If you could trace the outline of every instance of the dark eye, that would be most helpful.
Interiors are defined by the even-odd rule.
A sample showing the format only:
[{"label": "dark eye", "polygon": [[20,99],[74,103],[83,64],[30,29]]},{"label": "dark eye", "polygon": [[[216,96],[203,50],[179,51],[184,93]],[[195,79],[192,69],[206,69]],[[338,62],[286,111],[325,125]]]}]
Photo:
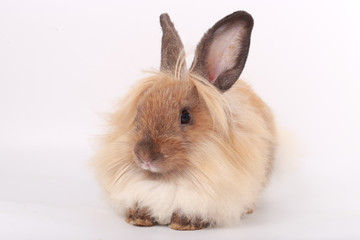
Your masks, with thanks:
[{"label": "dark eye", "polygon": [[191,119],[190,112],[187,110],[183,110],[181,114],[181,124],[189,124]]}]

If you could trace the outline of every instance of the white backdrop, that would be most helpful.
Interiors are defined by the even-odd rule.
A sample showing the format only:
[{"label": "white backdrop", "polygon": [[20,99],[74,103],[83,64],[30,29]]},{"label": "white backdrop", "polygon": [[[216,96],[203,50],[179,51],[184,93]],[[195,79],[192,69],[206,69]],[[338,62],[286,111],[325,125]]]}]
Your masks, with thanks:
[{"label": "white backdrop", "polygon": [[[360,95],[360,1],[354,1],[187,1],[90,1],[0,0],[0,239],[181,239],[192,236],[198,239],[360,239],[360,174]],[[262,197],[258,209],[238,226],[194,232],[176,232],[165,227],[139,228],[129,226],[109,208],[87,165],[94,151],[93,136],[101,133],[103,121],[100,116],[111,109],[115,102],[140,78],[146,76],[141,70],[157,69],[159,65],[161,31],[158,18],[161,13],[169,12],[188,52],[192,53],[204,32],[218,20],[237,10],[246,10],[254,16],[255,23],[249,57],[242,76],[273,109],[279,126],[281,143],[275,172],[269,187]],[[189,54],[189,64],[193,55]]]}]

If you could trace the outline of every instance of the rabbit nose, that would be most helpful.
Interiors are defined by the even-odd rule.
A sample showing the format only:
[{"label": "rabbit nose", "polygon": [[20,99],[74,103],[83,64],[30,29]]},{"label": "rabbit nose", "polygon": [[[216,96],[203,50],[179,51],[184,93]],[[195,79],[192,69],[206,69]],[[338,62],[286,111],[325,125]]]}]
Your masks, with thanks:
[{"label": "rabbit nose", "polygon": [[140,151],[141,152],[139,152],[136,154],[138,158],[142,161],[146,163],[150,163],[152,160],[152,158],[148,153]]},{"label": "rabbit nose", "polygon": [[138,159],[144,162],[145,163],[150,163],[150,162],[155,160],[160,154],[158,145],[152,140],[152,138],[146,135],[146,136],[137,143],[134,149],[134,152]]}]

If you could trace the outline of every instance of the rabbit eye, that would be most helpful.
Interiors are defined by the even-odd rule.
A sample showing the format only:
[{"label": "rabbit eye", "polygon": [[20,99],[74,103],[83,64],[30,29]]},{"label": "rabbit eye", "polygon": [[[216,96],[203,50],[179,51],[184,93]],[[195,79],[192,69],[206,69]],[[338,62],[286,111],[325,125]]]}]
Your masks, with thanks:
[{"label": "rabbit eye", "polygon": [[189,124],[191,120],[190,112],[187,110],[183,110],[181,114],[181,124]]}]

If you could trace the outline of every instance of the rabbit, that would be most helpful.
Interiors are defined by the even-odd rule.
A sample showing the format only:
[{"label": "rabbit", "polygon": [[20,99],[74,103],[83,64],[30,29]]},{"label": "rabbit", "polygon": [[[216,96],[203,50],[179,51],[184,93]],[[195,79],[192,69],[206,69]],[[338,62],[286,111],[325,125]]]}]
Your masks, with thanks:
[{"label": "rabbit", "polygon": [[160,22],[163,33],[162,37],[160,70],[139,81],[120,103],[116,110],[110,114],[108,131],[104,136],[102,143],[92,160],[96,176],[109,199],[110,204],[125,218],[127,223],[138,226],[164,225],[176,230],[192,230],[236,224],[245,215],[254,209],[259,195],[267,184],[271,173],[276,145],[276,131],[272,113],[268,106],[260,99],[246,83],[238,79],[244,67],[249,50],[253,19],[251,15],[244,11],[237,11],[223,18],[207,31],[196,48],[194,60],[189,70],[186,66],[184,47],[167,13],[160,15]]}]

